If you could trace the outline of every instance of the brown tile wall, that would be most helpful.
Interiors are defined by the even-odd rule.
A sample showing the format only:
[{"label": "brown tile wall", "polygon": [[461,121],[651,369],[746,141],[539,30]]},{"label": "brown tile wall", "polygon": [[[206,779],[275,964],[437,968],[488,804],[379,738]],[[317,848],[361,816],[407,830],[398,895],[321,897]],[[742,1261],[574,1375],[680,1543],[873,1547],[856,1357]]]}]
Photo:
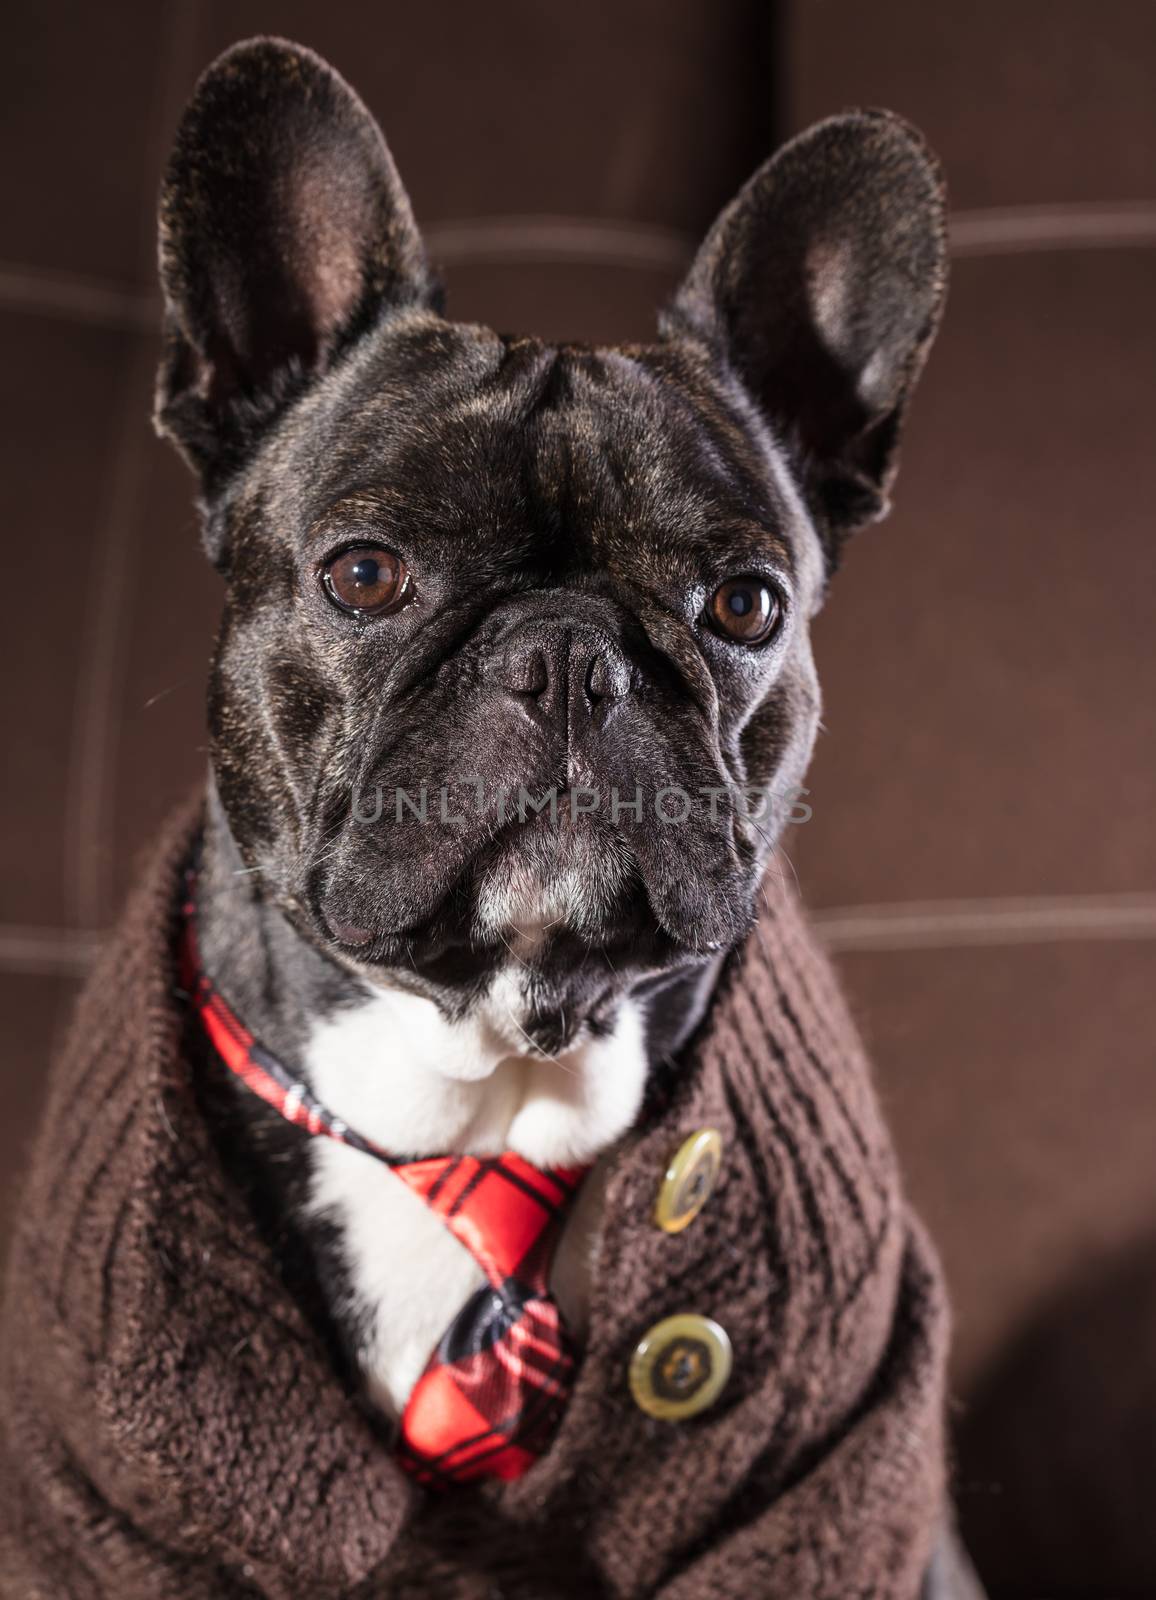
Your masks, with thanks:
[{"label": "brown tile wall", "polygon": [[789,843],[807,898],[829,908],[847,985],[869,1038],[914,1195],[938,1237],[955,1296],[960,1514],[977,1563],[995,1593],[1029,1597],[1156,1594],[1156,1541],[1143,1484],[1156,1485],[1156,1052],[1156,692],[1153,400],[1156,371],[1156,8],[1124,1],[927,6],[912,0],[796,0],[784,31],[786,119],[793,128],[849,103],[887,104],[920,124],[946,163],[958,243],[946,324],[912,417],[893,519],[852,551],[817,632],[828,727],[811,777],[814,818]]}]

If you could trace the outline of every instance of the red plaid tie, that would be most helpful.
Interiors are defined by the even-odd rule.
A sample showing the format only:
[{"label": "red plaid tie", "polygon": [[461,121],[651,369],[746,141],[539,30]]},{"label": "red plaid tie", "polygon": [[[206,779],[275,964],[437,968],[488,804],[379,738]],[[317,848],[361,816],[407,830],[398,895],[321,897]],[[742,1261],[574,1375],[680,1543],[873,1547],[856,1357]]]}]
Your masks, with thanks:
[{"label": "red plaid tie", "polygon": [[214,1047],[228,1069],[286,1119],[310,1134],[331,1137],[383,1162],[425,1202],[476,1260],[487,1280],[455,1317],[414,1387],[401,1420],[400,1457],[403,1465],[425,1484],[440,1487],[485,1476],[512,1479],[521,1476],[544,1449],[569,1394],[575,1362],[556,1305],[546,1289],[549,1267],[568,1205],[587,1169],[538,1169],[511,1151],[492,1158],[455,1156],[400,1162],[341,1122],[252,1037],[201,969],[194,930],[193,879],[190,873],[180,965],[182,981]]},{"label": "red plaid tie", "polygon": [[449,1157],[396,1165],[393,1171],[425,1200],[476,1260],[488,1279],[454,1319],[414,1387],[401,1420],[402,1459],[421,1481],[431,1484],[489,1476],[512,1480],[525,1472],[545,1446],[568,1397],[574,1364],[556,1305],[546,1290],[549,1265],[568,1203],[583,1176],[583,1169],[539,1170],[510,1151],[497,1158]]}]

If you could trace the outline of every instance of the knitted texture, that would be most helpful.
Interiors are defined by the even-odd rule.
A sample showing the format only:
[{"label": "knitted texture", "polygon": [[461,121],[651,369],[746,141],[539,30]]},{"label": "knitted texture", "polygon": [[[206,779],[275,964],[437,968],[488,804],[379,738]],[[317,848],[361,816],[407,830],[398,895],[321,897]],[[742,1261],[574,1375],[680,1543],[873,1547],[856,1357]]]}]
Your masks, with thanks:
[{"label": "knitted texture", "polygon": [[[171,826],[88,984],[54,1076],[13,1251],[0,1340],[0,1594],[7,1600],[337,1600],[559,1600],[653,1596],[678,1600],[915,1600],[943,1512],[943,1375],[948,1319],[934,1255],[905,1207],[861,1049],[827,966],[783,888],[769,884],[760,923],[727,968],[706,1018],[663,1096],[611,1157],[596,1248],[589,1325],[570,1401],[550,1448],[520,1481],[426,1497],[401,1470],[387,1442],[332,1368],[322,1339],[288,1291],[240,1196],[226,1177],[197,1104],[173,974],[181,873],[197,817],[188,811]],[[630,1353],[651,1323],[682,1310],[712,1317],[730,1333],[736,1365],[720,1401],[692,1421],[671,1425],[640,1413],[626,1383]],[[651,1220],[657,1188],[674,1149],[701,1127],[718,1128],[726,1151],[717,1189],[685,1232],[668,1236]]]}]

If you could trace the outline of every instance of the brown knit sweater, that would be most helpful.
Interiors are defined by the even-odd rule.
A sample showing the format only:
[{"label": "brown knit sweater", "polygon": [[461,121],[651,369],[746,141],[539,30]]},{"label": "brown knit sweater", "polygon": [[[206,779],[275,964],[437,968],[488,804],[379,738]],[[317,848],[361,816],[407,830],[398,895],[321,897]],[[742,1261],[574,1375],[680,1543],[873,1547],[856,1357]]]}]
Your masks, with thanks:
[{"label": "brown knit sweater", "polygon": [[[0,1377],[0,1594],[10,1600],[204,1600],[398,1596],[458,1600],[660,1596],[664,1600],[915,1600],[942,1514],[945,1307],[934,1257],[905,1206],[860,1047],[826,965],[788,896],[775,888],[758,927],[730,965],[669,1098],[622,1143],[609,1178],[585,1348],[574,1393],[552,1447],[520,1482],[424,1500],[342,1384],[214,1152],[181,1046],[183,1009],[174,992],[172,950],[179,875],[193,823],[187,815],[171,828],[91,979],[55,1075],[10,1269]],[[658,1422],[635,1407],[626,1377],[637,1339],[658,1318],[682,1310],[713,1316],[733,1341],[735,1372],[717,1405],[687,1423]],[[683,1234],[665,1234],[651,1221],[656,1190],[670,1155],[690,1132],[709,1125],[724,1135],[723,1173],[705,1210]]]}]

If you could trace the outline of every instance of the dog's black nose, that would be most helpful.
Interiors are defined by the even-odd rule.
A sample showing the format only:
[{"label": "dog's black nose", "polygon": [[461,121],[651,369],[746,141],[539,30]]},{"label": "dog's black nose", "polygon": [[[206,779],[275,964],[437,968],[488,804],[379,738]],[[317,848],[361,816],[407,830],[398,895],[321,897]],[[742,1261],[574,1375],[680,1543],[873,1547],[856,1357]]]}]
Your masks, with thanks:
[{"label": "dog's black nose", "polygon": [[606,633],[591,625],[535,622],[524,623],[508,638],[497,668],[497,680],[524,704],[525,709],[547,720],[584,714],[605,716],[613,703],[627,697],[632,687],[632,670],[621,649]]}]

